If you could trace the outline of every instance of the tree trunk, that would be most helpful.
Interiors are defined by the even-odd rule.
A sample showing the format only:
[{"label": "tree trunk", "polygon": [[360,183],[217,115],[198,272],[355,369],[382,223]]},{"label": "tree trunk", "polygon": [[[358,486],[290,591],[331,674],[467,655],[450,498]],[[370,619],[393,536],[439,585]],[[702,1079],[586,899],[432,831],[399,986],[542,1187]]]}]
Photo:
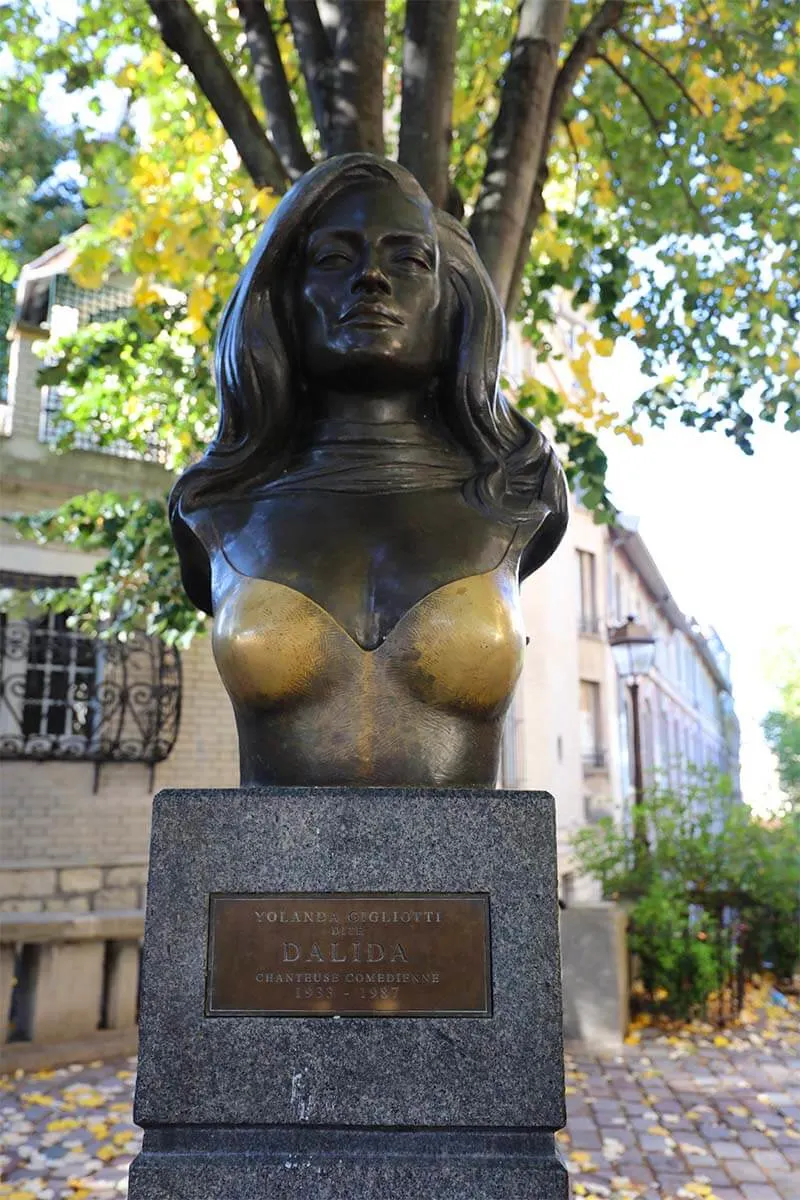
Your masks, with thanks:
[{"label": "tree trunk", "polygon": [[360,150],[384,155],[383,124],[383,75],[385,0],[341,0],[338,7],[339,21],[336,29],[335,58],[336,69],[331,128],[331,153],[338,154]]},{"label": "tree trunk", "polygon": [[291,180],[296,179],[312,166],[312,160],[304,144],[270,17],[263,0],[237,0],[255,76],[266,112],[269,130],[285,171]]},{"label": "tree trunk", "polygon": [[415,175],[435,205],[444,208],[448,197],[448,172],[459,0],[407,0],[404,45],[399,161]]},{"label": "tree trunk", "polygon": [[559,50],[566,22],[569,0],[521,0],[519,24],[504,78],[500,109],[492,131],[486,168],[480,195],[470,225],[470,231],[502,301],[506,304],[543,147],[551,95],[556,76]]},{"label": "tree trunk", "polygon": [[295,45],[308,91],[313,113],[323,148],[327,154],[331,154],[331,123],[334,71],[333,45],[324,26],[315,0],[285,0]]}]

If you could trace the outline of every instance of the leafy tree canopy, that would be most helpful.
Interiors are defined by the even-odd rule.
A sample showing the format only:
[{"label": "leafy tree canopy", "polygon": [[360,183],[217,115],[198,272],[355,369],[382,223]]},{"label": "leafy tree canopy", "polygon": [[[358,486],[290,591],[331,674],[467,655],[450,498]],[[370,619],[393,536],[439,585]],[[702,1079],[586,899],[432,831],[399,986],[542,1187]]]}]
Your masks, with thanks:
[{"label": "leafy tree canopy", "polygon": [[11,283],[23,265],[58,243],[64,236],[77,228],[84,218],[77,178],[55,174],[57,168],[69,158],[72,152],[71,139],[51,126],[38,111],[33,111],[11,95],[0,106],[0,283]]},{"label": "leafy tree canopy", "polygon": [[[364,148],[400,157],[439,203],[464,218],[510,316],[520,322],[541,361],[566,357],[574,384],[562,389],[527,379],[516,398],[536,418],[549,417],[573,478],[589,504],[609,517],[604,458],[594,435],[605,426],[638,441],[640,433],[594,385],[590,363],[623,335],[636,342],[652,382],[633,413],[661,424],[670,410],[701,430],[720,428],[748,452],[754,416],[799,427],[797,314],[800,307],[800,162],[792,132],[800,125],[799,20],[794,0],[520,0],[269,0],[72,0],[69,21],[46,17],[37,3],[4,8],[0,28],[15,65],[1,85],[6,97],[35,111],[49,77],[58,74],[69,92],[115,85],[129,101],[115,138],[76,133],[90,223],[78,238],[77,280],[92,287],[116,269],[135,277],[134,311],[121,336],[97,326],[65,345],[49,380],[63,384],[67,415],[103,440],[138,440],[163,429],[170,468],[196,457],[214,423],[209,351],[218,316],[266,216],[292,179],[323,155]],[[567,299],[586,326],[566,343],[554,332]]]}]

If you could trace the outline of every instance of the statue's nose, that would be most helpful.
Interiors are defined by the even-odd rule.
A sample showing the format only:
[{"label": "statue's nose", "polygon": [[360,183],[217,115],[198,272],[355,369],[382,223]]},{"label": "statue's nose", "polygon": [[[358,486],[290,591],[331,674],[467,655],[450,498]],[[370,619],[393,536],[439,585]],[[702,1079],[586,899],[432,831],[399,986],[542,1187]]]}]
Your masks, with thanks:
[{"label": "statue's nose", "polygon": [[365,260],[353,283],[353,291],[387,294],[391,294],[391,284],[375,259],[371,257]]}]

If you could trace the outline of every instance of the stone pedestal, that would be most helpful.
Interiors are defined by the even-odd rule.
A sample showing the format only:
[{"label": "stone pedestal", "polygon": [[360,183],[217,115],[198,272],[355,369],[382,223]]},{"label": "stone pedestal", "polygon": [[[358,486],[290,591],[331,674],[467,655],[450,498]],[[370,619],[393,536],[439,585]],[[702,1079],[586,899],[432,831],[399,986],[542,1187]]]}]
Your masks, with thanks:
[{"label": "stone pedestal", "polygon": [[[391,1188],[409,1200],[567,1200],[567,1175],[555,1152],[553,1132],[564,1124],[562,1041],[554,807],[548,794],[467,790],[294,788],[163,792],[155,799],[143,969],[135,1119],[144,1129],[143,1151],[131,1167],[130,1200],[307,1200],[383,1200]],[[251,990],[256,977],[275,979],[276,963],[257,961],[217,932],[209,950],[209,922],[218,898],[243,897],[252,921],[271,914],[338,909],[337,894],[372,896],[376,928],[407,918],[434,920],[442,897],[468,898],[488,913],[485,1012],[456,1015],[453,999],[464,935],[454,924],[452,939],[441,942],[444,1013],[434,1000],[420,1015],[371,1015],[222,1013],[218,954]],[[415,979],[417,949],[426,945],[427,931],[404,933],[392,960],[393,932],[373,939],[386,948],[382,972],[350,962],[336,969],[339,978]],[[309,974],[332,972],[330,944],[313,949],[299,933],[280,942],[290,970],[301,951]],[[464,942],[464,980],[473,982],[478,960]]]}]

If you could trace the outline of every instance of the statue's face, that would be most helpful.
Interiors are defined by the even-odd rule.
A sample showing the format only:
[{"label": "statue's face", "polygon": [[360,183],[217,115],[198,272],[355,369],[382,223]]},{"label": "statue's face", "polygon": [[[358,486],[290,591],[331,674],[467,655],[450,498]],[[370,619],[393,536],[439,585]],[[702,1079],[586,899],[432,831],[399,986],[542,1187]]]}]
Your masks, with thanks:
[{"label": "statue's face", "polygon": [[309,376],[340,387],[395,390],[426,382],[435,374],[441,354],[440,286],[435,229],[431,212],[404,196],[395,186],[371,185],[349,189],[321,209],[308,235],[300,300],[300,350],[302,363]]}]

